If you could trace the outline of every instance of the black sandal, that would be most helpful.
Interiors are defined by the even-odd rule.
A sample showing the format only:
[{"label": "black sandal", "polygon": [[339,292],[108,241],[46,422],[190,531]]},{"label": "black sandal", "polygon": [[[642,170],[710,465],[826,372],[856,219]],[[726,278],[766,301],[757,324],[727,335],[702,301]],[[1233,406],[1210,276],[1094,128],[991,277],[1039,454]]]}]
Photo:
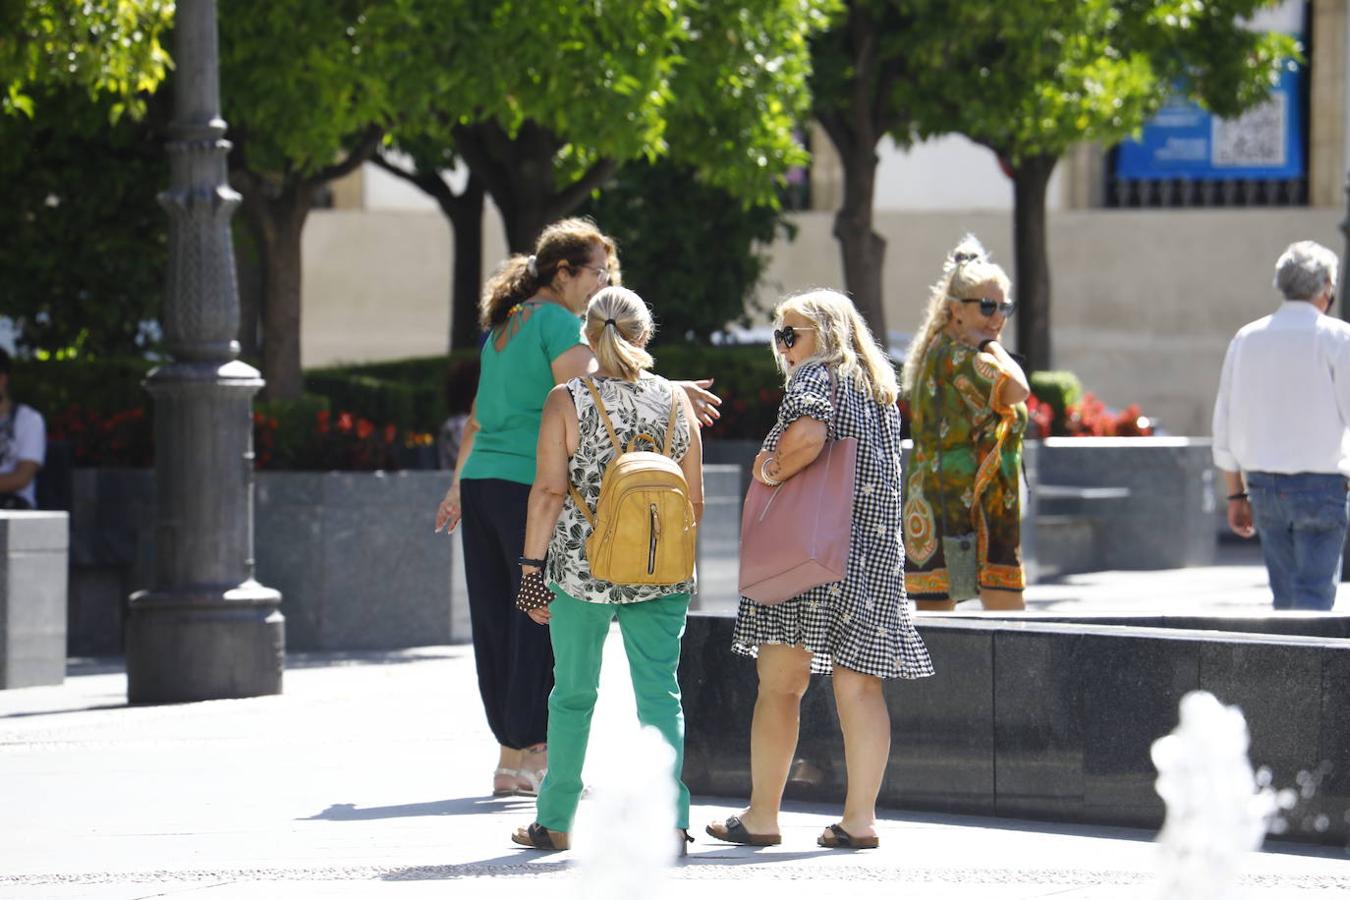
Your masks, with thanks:
[{"label": "black sandal", "polygon": [[553,832],[537,822],[533,822],[525,829],[517,828],[512,835],[512,840],[515,844],[538,850],[549,851],[564,851],[569,849],[569,842],[567,832]]},{"label": "black sandal", "polygon": [[863,849],[875,849],[879,847],[879,836],[862,836],[856,837],[848,833],[839,824],[835,823],[829,825],[827,829],[817,840],[818,846],[829,848],[858,850]]},{"label": "black sandal", "polygon": [[726,842],[751,846],[773,846],[781,844],[781,834],[757,834],[749,832],[745,827],[738,816],[732,815],[720,823],[713,823],[706,826],[705,830],[710,836]]}]

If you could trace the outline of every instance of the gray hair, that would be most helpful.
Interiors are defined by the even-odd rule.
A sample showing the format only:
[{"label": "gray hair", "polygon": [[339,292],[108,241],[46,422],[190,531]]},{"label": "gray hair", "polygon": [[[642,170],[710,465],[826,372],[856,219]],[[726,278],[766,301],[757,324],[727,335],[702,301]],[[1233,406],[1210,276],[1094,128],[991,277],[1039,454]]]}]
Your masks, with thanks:
[{"label": "gray hair", "polygon": [[1290,244],[1277,261],[1274,285],[1287,300],[1311,300],[1329,285],[1333,287],[1337,284],[1338,258],[1333,251],[1313,241],[1306,240]]}]

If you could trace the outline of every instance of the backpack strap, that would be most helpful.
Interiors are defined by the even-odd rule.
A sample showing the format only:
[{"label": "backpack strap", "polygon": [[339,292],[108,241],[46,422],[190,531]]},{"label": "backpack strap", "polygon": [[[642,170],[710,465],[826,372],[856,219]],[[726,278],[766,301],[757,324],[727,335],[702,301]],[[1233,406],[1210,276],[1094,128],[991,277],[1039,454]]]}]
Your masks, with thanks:
[{"label": "backpack strap", "polygon": [[676,426],[677,406],[679,399],[675,392],[678,390],[672,383],[671,388],[671,408],[661,452],[664,456],[670,457],[674,431]]},{"label": "backpack strap", "polygon": [[[600,395],[593,380],[588,376],[581,379],[590,392],[600,418],[604,424],[617,454],[624,452]],[[568,489],[575,505],[587,520],[591,527],[595,529],[596,523],[595,516],[586,503],[575,486],[569,481]]]},{"label": "backpack strap", "polygon": [[624,453],[624,447],[620,442],[594,381],[589,376],[582,379],[592,395],[600,418],[606,428],[617,455]]}]

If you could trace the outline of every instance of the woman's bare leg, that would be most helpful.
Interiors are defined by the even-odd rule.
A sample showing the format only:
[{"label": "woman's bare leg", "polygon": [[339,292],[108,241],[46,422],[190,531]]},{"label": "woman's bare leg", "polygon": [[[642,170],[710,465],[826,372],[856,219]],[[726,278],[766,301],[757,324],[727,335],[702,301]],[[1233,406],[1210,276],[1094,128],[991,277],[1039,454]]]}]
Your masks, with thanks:
[{"label": "woman's bare leg", "polygon": [[759,645],[757,659],[758,689],[751,730],[751,758],[752,792],[749,806],[740,816],[748,832],[756,834],[779,834],[778,815],[792,760],[797,747],[801,700],[809,683],[811,654],[803,648],[780,645]]},{"label": "woman's bare leg", "polygon": [[982,588],[980,598],[984,610],[1016,611],[1025,609],[1023,591],[986,588]]},{"label": "woman's bare leg", "polygon": [[855,837],[875,836],[876,801],[884,777],[890,749],[890,720],[880,678],[836,665],[833,676],[835,699],[843,735],[847,776],[847,790],[841,827]]}]

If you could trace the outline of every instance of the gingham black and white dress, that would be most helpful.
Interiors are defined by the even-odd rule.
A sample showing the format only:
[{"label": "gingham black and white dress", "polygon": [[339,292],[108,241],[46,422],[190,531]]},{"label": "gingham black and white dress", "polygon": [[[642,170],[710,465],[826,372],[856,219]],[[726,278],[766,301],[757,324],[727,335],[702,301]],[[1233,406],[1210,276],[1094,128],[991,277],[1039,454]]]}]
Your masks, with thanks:
[{"label": "gingham black and white dress", "polygon": [[926,647],[914,628],[904,587],[904,557],[901,512],[900,421],[896,407],[879,404],[850,380],[841,377],[838,382],[839,409],[835,411],[829,373],[824,363],[805,363],[792,374],[774,426],[763,443],[763,450],[775,450],[785,429],[802,415],[830,423],[830,438],[853,437],[858,439],[853,525],[846,577],[841,581],[823,585],[775,606],[760,605],[742,596],[733,635],[732,651],[754,657],[760,644],[800,645],[812,654],[811,672],[830,675],[835,664],[882,678],[919,678],[934,674]]}]

